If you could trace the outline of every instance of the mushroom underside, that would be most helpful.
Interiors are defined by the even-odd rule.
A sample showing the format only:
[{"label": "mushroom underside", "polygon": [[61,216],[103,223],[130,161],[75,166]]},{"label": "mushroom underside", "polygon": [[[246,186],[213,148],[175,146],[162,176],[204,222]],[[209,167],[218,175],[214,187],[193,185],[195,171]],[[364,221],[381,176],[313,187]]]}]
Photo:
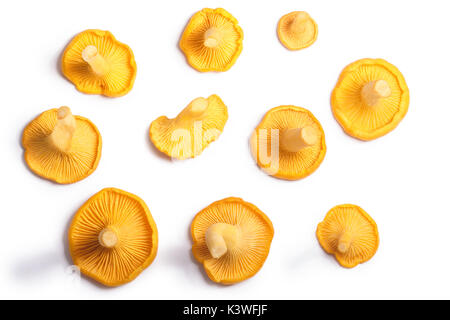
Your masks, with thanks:
[{"label": "mushroom underside", "polygon": [[[193,221],[191,230],[194,242],[192,250],[195,258],[202,263],[208,275],[213,281],[225,284],[230,284],[244,280],[252,276],[259,271],[267,257],[273,236],[273,228],[269,219],[254,206],[236,198],[227,198],[211,205],[200,212]],[[220,248],[220,237],[226,242],[226,252],[215,259],[213,248]],[[212,234],[216,239],[211,240],[212,236],[207,234]],[[211,231],[212,227],[216,229]]]}]

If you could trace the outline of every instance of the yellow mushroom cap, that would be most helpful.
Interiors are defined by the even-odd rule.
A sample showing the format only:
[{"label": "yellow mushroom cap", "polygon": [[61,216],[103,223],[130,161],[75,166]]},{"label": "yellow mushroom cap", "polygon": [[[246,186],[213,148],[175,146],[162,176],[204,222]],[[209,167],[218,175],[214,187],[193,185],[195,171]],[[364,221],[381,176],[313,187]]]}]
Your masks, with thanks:
[{"label": "yellow mushroom cap", "polygon": [[330,210],[323,221],[318,225],[316,234],[320,244],[327,253],[335,255],[336,259],[343,267],[352,268],[359,264],[367,261],[373,257],[377,250],[379,243],[379,238],[377,226],[374,220],[361,208],[355,205],[349,204],[345,204],[334,207]]},{"label": "yellow mushroom cap", "polygon": [[24,130],[22,138],[22,144],[25,151],[24,157],[27,164],[32,171],[38,175],[49,180],[62,184],[67,184],[76,182],[85,178],[95,171],[100,160],[102,147],[102,141],[100,133],[94,124],[89,120],[80,116],[73,116],[68,107],[62,107],[58,109],[53,109],[46,111],[30,122]]},{"label": "yellow mushroom cap", "polygon": [[395,128],[407,113],[409,102],[409,91],[404,78],[400,72],[396,67],[384,60],[380,59],[361,59],[347,66],[341,74],[332,94],[331,103],[334,116],[347,134],[362,140],[371,140],[387,134]]},{"label": "yellow mushroom cap", "polygon": [[107,286],[117,286],[132,281],[146,268],[150,265],[156,256],[158,244],[158,233],[156,225],[148,208],[142,199],[130,193],[114,188],[108,188],[102,190],[89,199],[78,211],[72,221],[68,235],[70,251],[74,264],[78,266],[83,274]]},{"label": "yellow mushroom cap", "polygon": [[252,154],[259,167],[272,176],[283,179],[294,180],[304,178],[316,170],[322,162],[326,152],[325,135],[320,123],[309,111],[303,108],[290,105],[273,108],[268,111],[253,133],[250,141]]},{"label": "yellow mushroom cap", "polygon": [[213,203],[198,213],[191,224],[191,233],[193,241],[192,251],[196,260],[202,263],[207,274],[212,281],[224,284],[233,284],[248,279],[257,273],[263,265],[269,253],[271,243],[274,233],[272,224],[268,217],[254,205],[237,198],[230,197]]},{"label": "yellow mushroom cap", "polygon": [[200,155],[205,148],[219,137],[223,130],[228,118],[227,107],[217,95],[212,95],[207,98],[195,98],[175,119],[169,119],[165,116],[161,116],[151,123],[149,134],[151,140],[157,149],[170,157],[181,159],[192,158]]},{"label": "yellow mushroom cap", "polygon": [[277,33],[280,41],[287,48],[291,50],[299,50],[307,47],[311,45],[316,41],[318,33],[318,28],[316,23],[307,12],[301,11],[295,11],[290,13],[289,13],[280,18],[277,29]]},{"label": "yellow mushroom cap", "polygon": [[235,62],[239,56],[242,50],[243,32],[235,18],[225,10],[220,8],[216,9],[205,8],[192,16],[184,31],[179,44],[181,49],[184,53],[188,62],[192,67],[201,72],[216,71],[220,72],[228,70]]},{"label": "yellow mushroom cap", "polygon": [[126,95],[132,88],[135,80],[137,68],[132,50],[126,45],[116,40],[114,36],[108,31],[96,30],[87,30],[80,33],[69,43],[64,52],[62,59],[62,72],[76,87],[79,91],[90,94],[100,94],[111,97],[116,97]]}]

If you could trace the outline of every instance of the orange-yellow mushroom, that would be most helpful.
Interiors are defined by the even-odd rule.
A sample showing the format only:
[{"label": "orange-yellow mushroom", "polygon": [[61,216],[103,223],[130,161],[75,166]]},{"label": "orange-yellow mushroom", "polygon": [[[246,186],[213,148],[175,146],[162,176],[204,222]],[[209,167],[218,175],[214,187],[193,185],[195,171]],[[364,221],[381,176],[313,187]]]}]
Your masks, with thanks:
[{"label": "orange-yellow mushroom", "polygon": [[277,33],[280,41],[287,49],[294,50],[299,50],[307,47],[311,45],[316,41],[318,33],[318,28],[316,23],[307,12],[301,11],[295,11],[290,13],[289,13],[280,18],[277,29]]},{"label": "orange-yellow mushroom", "polygon": [[151,140],[157,149],[168,156],[173,158],[180,159],[192,158],[200,155],[207,146],[218,138],[222,132],[227,121],[228,117],[227,107],[217,95],[212,95],[207,98],[195,98],[186,108],[182,110],[176,118],[170,119],[165,116],[161,116],[152,122],[150,127],[149,134]]},{"label": "orange-yellow mushroom", "polygon": [[343,267],[352,268],[359,264],[367,261],[373,257],[377,250],[379,242],[379,238],[377,226],[374,220],[361,208],[355,205],[346,204],[333,207],[327,214],[324,220],[318,225],[316,234],[320,244],[326,252],[335,256],[337,260]]},{"label": "orange-yellow mushroom", "polygon": [[269,110],[264,117],[253,133],[250,140],[252,154],[259,167],[263,169],[268,174],[278,178],[290,180],[296,180],[307,176],[316,170],[322,162],[326,152],[325,135],[323,130],[318,120],[308,110],[294,106],[281,106]]},{"label": "orange-yellow mushroom", "polygon": [[201,72],[215,71],[220,72],[228,70],[236,61],[242,50],[243,33],[241,28],[239,27],[238,22],[232,15],[222,8],[214,9],[206,8],[193,15],[184,31],[179,44],[181,49],[185,55],[188,62],[192,67]]},{"label": "orange-yellow mushroom", "polygon": [[76,87],[79,91],[90,94],[100,94],[111,97],[118,97],[127,94],[132,88],[135,80],[137,67],[132,50],[126,45],[116,40],[114,36],[108,31],[96,30],[87,30],[80,33],[69,43],[64,52],[62,59],[62,72]]},{"label": "orange-yellow mushroom", "polygon": [[152,263],[157,254],[158,242],[158,233],[156,225],[150,212],[143,200],[134,195],[115,188],[107,188],[94,195],[79,209],[72,221],[68,236],[70,253],[75,265],[79,267],[82,273],[106,286],[118,286],[134,280],[140,273]]},{"label": "orange-yellow mushroom", "polygon": [[87,177],[97,168],[101,156],[102,142],[101,136],[95,125],[88,119],[78,116],[73,116],[69,108],[64,106],[58,109],[53,109],[46,111],[28,124],[23,133],[22,140],[22,144],[25,151],[25,160],[30,169],[38,175],[49,180],[62,184],[74,183]]},{"label": "orange-yellow mushroom", "polygon": [[233,284],[248,279],[257,273],[263,265],[268,255],[274,232],[272,224],[268,217],[255,206],[238,198],[226,198],[210,205],[198,213],[192,222],[191,231],[193,242],[192,251],[196,260],[202,263],[207,274],[212,281],[224,284]]},{"label": "orange-yellow mushroom", "polygon": [[400,72],[396,67],[384,60],[380,59],[361,59],[347,66],[341,74],[332,94],[331,103],[334,116],[347,134],[362,140],[373,140],[386,134],[396,128],[407,112],[409,104],[409,91],[404,78]]}]

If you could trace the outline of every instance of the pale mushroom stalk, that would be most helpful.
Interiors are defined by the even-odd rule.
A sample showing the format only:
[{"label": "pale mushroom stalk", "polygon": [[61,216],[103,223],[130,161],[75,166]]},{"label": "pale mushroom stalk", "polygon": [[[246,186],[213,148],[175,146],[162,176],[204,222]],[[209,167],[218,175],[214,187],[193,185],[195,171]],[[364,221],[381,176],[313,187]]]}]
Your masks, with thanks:
[{"label": "pale mushroom stalk", "polygon": [[387,81],[383,80],[377,80],[375,81],[370,81],[364,85],[361,91],[361,96],[364,103],[369,106],[375,106],[381,99],[386,98],[390,96],[392,92],[390,87]]},{"label": "pale mushroom stalk", "polygon": [[299,12],[295,17],[292,22],[291,26],[291,30],[297,33],[300,33],[305,31],[305,22],[307,22],[309,17],[307,13],[305,12]]},{"label": "pale mushroom stalk", "polygon": [[216,48],[220,43],[223,37],[222,31],[214,27],[211,27],[205,32],[204,37],[204,45],[209,48]]},{"label": "pale mushroom stalk", "polygon": [[240,240],[241,236],[239,228],[237,226],[225,223],[218,223],[210,226],[206,231],[205,236],[206,244],[210,253],[212,257],[217,259],[221,257],[230,250],[236,247]]},{"label": "pale mushroom stalk", "polygon": [[108,249],[114,248],[117,245],[118,241],[118,237],[116,232],[110,228],[106,227],[100,233],[98,237],[98,240],[101,246]]},{"label": "pale mushroom stalk", "polygon": [[307,126],[302,128],[293,128],[285,129],[280,132],[280,148],[288,152],[297,152],[307,147],[315,145],[319,139],[319,133],[313,126]]},{"label": "pale mushroom stalk", "polygon": [[61,151],[66,152],[70,150],[74,133],[76,129],[76,121],[74,117],[71,112],[70,108],[64,106],[59,108],[57,112],[57,122],[52,132],[48,137],[51,144],[57,149]]},{"label": "pale mushroom stalk", "polygon": [[339,238],[337,248],[340,253],[345,253],[349,250],[351,243],[352,239],[350,234],[347,232],[343,232]]},{"label": "pale mushroom stalk", "polygon": [[209,104],[208,99],[200,97],[193,100],[188,107],[188,111],[190,115],[191,116],[196,118],[204,116]]},{"label": "pale mushroom stalk", "polygon": [[93,71],[93,72],[99,76],[103,76],[104,75],[109,71],[109,65],[105,59],[98,51],[97,47],[88,44],[82,52],[82,57],[85,62],[87,62]]}]

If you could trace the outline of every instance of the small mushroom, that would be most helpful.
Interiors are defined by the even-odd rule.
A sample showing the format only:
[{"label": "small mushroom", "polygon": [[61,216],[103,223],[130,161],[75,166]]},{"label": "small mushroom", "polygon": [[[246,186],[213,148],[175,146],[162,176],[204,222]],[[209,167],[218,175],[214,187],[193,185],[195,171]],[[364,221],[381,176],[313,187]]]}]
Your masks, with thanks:
[{"label": "small mushroom", "polygon": [[64,106],[58,109],[53,109],[46,111],[30,122],[24,130],[22,138],[22,144],[25,151],[25,160],[30,169],[38,175],[49,180],[62,184],[74,183],[87,177],[97,168],[101,156],[102,142],[101,136],[95,125],[88,119],[78,116],[73,116],[70,109]]},{"label": "small mushroom", "polygon": [[75,265],[79,267],[82,273],[107,286],[117,286],[132,281],[146,268],[151,264],[156,256],[158,244],[158,234],[156,225],[148,208],[142,199],[130,193],[114,188],[108,188],[102,190],[89,199],[78,211],[72,221],[68,236],[70,253]]},{"label": "small mushroom", "polygon": [[375,139],[388,133],[396,127],[406,114],[409,106],[409,91],[404,78],[400,72],[396,67],[384,60],[380,59],[361,59],[347,66],[341,74],[332,94],[331,104],[334,115],[346,133],[356,138],[363,140],[370,140]]},{"label": "small mushroom", "polygon": [[310,46],[316,41],[318,33],[318,28],[316,23],[307,12],[301,11],[296,11],[289,13],[280,18],[277,29],[277,33],[280,41],[288,50],[299,50]]},{"label": "small mushroom", "polygon": [[178,159],[192,158],[200,155],[205,148],[219,137],[223,130],[228,118],[227,107],[217,95],[212,95],[207,98],[195,98],[175,119],[169,119],[165,116],[161,116],[151,123],[149,135],[151,140],[156,148],[168,156]]},{"label": "small mushroom", "polygon": [[259,167],[263,169],[268,174],[281,179],[294,180],[300,179],[307,176],[316,170],[323,160],[326,152],[325,135],[320,123],[308,110],[298,107],[289,105],[287,106],[279,106],[268,111],[263,119],[252,134],[251,141],[251,148],[252,154]]},{"label": "small mushroom", "polygon": [[238,22],[232,15],[222,8],[214,9],[206,8],[193,15],[186,27],[184,31],[179,44],[181,49],[184,53],[188,62],[192,67],[201,72],[215,71],[220,72],[228,70],[235,62],[239,56],[242,50],[243,33],[241,28],[239,27]]},{"label": "small mushroom", "polygon": [[191,227],[191,233],[193,241],[192,251],[195,258],[198,262],[202,263],[207,274],[212,281],[223,284],[233,284],[248,279],[257,273],[263,265],[269,253],[270,247],[274,232],[272,224],[268,217],[255,206],[238,198],[231,197],[213,203],[198,213],[193,220]]},{"label": "small mushroom", "polygon": [[320,244],[327,253],[335,255],[336,259],[343,267],[352,268],[371,259],[376,252],[379,244],[379,238],[377,226],[374,220],[361,208],[355,205],[345,204],[332,208],[327,214],[323,222],[319,223],[316,234]]},{"label": "small mushroom", "polygon": [[62,62],[62,72],[76,87],[79,91],[90,94],[100,94],[111,97],[117,97],[125,95],[132,89],[135,79],[137,68],[132,50],[126,45],[116,40],[114,36],[108,31],[96,30],[87,30],[78,34],[68,45],[63,53]]}]

